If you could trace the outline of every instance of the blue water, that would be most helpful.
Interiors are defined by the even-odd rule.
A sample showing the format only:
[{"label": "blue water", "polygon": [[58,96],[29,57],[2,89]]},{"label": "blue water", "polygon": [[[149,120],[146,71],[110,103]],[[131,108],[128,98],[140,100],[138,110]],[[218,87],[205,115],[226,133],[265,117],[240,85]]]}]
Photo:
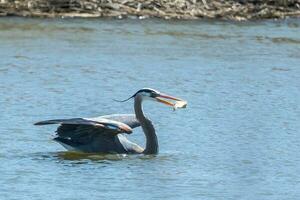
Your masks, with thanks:
[{"label": "blue water", "polygon": [[[205,200],[242,199],[295,200],[300,198],[300,139],[299,135],[300,125],[300,20],[231,23],[227,22],[199,21],[120,20],[42,19],[0,18],[0,177],[0,199],[145,199],[201,199]],[[67,154],[63,148],[52,140],[56,126],[36,127],[31,124],[37,121],[54,118],[91,117],[114,113],[133,113],[133,102],[119,103],[111,100],[127,98],[142,87],[151,87],[163,92],[188,100],[188,108],[174,112],[168,107],[152,102],[145,102],[145,111],[155,126],[158,134],[160,152],[158,156],[94,155],[90,156]],[[129,138],[144,146],[144,139],[141,129],[137,129]]]}]

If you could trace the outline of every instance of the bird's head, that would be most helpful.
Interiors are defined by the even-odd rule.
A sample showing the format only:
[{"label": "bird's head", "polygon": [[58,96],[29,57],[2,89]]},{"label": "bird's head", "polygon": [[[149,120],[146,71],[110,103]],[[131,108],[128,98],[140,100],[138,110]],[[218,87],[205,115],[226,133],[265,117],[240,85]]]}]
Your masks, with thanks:
[{"label": "bird's head", "polygon": [[119,102],[124,102],[132,98],[141,98],[144,100],[150,100],[162,103],[169,106],[173,107],[174,109],[179,108],[185,108],[187,104],[187,102],[179,98],[159,92],[159,91],[149,88],[143,88],[138,91],[133,95],[127,99]]}]

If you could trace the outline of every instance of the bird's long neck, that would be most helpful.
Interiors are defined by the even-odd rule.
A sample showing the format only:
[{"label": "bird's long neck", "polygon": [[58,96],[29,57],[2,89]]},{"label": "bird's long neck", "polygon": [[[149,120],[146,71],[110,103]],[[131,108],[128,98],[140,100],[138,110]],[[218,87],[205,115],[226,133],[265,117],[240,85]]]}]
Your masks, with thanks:
[{"label": "bird's long neck", "polygon": [[143,113],[142,104],[142,97],[138,95],[138,96],[135,97],[134,104],[135,113],[137,118],[140,123],[146,138],[146,147],[144,151],[142,152],[145,154],[157,154],[158,152],[158,142],[154,127],[149,119],[146,118]]}]

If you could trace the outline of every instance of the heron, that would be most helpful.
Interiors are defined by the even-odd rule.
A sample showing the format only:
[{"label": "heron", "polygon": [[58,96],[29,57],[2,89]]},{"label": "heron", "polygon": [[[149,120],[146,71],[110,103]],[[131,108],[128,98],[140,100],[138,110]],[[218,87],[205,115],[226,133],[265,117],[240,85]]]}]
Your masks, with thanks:
[{"label": "heron", "polygon": [[[181,107],[186,107],[186,101],[160,92],[150,88],[144,88],[139,90],[129,98],[121,101],[117,100],[114,101],[124,102],[134,98],[134,108],[135,114],[114,114],[91,118],[82,118],[60,119],[41,121],[34,124],[35,125],[40,125],[59,124],[55,136],[53,140],[59,143],[69,151],[73,151],[87,153],[103,153],[126,154],[158,154],[159,148],[156,132],[151,120],[146,117],[143,111],[142,102],[145,100],[155,101],[174,108]],[[137,144],[128,140],[125,134],[131,134],[134,128],[138,127],[141,126],[145,136],[146,140],[145,148],[144,148]]]}]

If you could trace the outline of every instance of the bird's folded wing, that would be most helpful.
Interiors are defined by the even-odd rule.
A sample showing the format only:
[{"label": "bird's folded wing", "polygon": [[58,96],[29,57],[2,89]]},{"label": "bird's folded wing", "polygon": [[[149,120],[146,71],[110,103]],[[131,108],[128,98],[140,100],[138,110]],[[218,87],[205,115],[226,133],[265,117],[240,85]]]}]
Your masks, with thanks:
[{"label": "bird's folded wing", "polygon": [[47,125],[52,124],[71,125],[79,125],[96,128],[103,131],[107,130],[113,133],[128,133],[128,134],[132,133],[132,128],[126,124],[121,122],[116,121],[98,117],[100,118],[82,118],[62,119],[58,119],[42,121],[36,123],[33,125]]},{"label": "bird's folded wing", "polygon": [[140,126],[140,123],[136,118],[135,114],[113,114],[111,115],[106,115],[94,118],[89,118],[92,120],[98,121],[96,120],[99,119],[106,119],[120,122],[126,124],[132,128],[132,129]]}]

